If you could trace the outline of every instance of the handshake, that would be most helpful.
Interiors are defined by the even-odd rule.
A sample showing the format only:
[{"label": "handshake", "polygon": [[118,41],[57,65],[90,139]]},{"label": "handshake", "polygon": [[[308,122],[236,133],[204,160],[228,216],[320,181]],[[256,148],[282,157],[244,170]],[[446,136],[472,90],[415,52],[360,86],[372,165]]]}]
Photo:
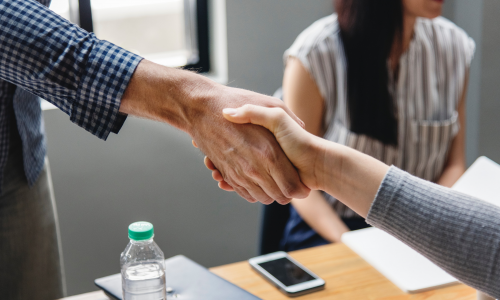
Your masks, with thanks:
[{"label": "handshake", "polygon": [[[347,147],[330,142],[308,133],[294,117],[281,107],[265,107],[247,104],[238,108],[226,108],[222,110],[224,118],[235,124],[252,124],[262,126],[272,133],[282,150],[296,170],[300,178],[300,190],[295,191],[299,197],[306,197],[309,190],[325,190],[347,204],[362,216],[366,218],[370,206],[381,182],[388,170],[388,166],[368,156]],[[236,190],[233,185],[229,183],[210,159],[205,156],[205,164],[212,172],[213,178],[218,182],[221,189],[228,191]],[[270,194],[263,194],[264,199],[263,204],[272,203],[265,197]],[[279,189],[274,190],[262,189],[262,191],[276,193]],[[281,198],[279,203],[284,204],[290,200]],[[306,190],[303,195],[302,185],[306,185]],[[247,200],[255,202],[255,197]],[[198,145],[193,141],[194,146]],[[278,169],[276,174],[280,174]],[[277,177],[278,179],[286,177]]]},{"label": "handshake", "polygon": [[[305,131],[303,122],[294,115],[279,99],[244,90],[219,85],[204,77],[190,72],[168,68],[143,60],[138,66],[121,100],[120,112],[168,123],[188,133],[193,138],[193,144],[206,154],[205,164],[212,172],[213,178],[219,182],[219,187],[228,191],[235,191],[248,201],[269,204],[275,201],[281,204],[287,204],[294,198],[302,199],[308,196],[311,189],[325,191],[349,206],[359,214],[365,216],[388,167],[381,162],[347,147],[324,140]],[[350,203],[352,198],[356,198],[355,203]],[[357,205],[365,202],[361,207]]]},{"label": "handshake", "polygon": [[[212,177],[218,182],[221,189],[228,191],[236,191],[250,202],[260,201],[265,204],[270,204],[275,200],[281,204],[287,204],[293,198],[305,198],[309,193],[310,189],[317,189],[318,187],[314,166],[320,164],[316,160],[320,157],[316,154],[322,149],[318,143],[314,143],[318,138],[307,132],[303,129],[302,122],[295,117],[291,112],[279,107],[266,107],[247,104],[239,108],[226,108],[222,110],[224,117],[229,121],[236,124],[252,124],[261,126],[268,130],[272,133],[279,144],[278,146],[270,141],[267,152],[258,152],[255,163],[248,167],[246,174],[248,180],[252,180],[254,185],[250,184],[253,189],[249,190],[242,190],[242,186],[238,184],[234,185],[233,179],[223,176],[211,159],[205,156],[205,164],[212,172]],[[196,141],[192,144],[197,147]],[[259,170],[257,166],[264,168]],[[300,178],[296,176],[297,172]]]}]

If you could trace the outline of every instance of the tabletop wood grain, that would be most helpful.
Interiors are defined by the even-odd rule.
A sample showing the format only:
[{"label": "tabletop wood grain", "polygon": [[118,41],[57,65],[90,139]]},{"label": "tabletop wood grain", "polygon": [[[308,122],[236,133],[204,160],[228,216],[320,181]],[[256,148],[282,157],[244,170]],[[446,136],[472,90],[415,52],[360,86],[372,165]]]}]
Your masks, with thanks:
[{"label": "tabletop wood grain", "polygon": [[[299,299],[330,299],[341,300],[346,299],[353,300],[357,299],[370,300],[410,300],[436,299],[473,300],[476,296],[475,290],[462,284],[458,284],[444,288],[416,294],[406,294],[351,250],[344,244],[340,243],[291,252],[290,255],[326,281],[325,290],[300,297]],[[251,269],[248,262],[241,262],[209,269],[214,273],[263,299],[275,300],[290,299],[268,283]]]},{"label": "tabletop wood grain", "polygon": [[[345,245],[340,243],[291,252],[290,255],[326,281],[325,290],[296,298],[306,300],[312,299],[359,300],[464,300],[476,300],[476,290],[462,284],[458,284],[417,294],[406,294],[397,287]],[[289,300],[289,299],[252,270],[247,261],[211,268],[210,271],[248,291],[256,296],[265,300]],[[101,291],[65,298],[63,300],[105,300],[109,299]]]}]

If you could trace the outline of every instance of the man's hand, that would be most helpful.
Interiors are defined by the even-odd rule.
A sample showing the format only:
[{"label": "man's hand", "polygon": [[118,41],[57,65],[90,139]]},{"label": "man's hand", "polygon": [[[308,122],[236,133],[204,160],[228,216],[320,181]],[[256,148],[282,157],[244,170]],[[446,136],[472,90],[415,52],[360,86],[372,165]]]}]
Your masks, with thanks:
[{"label": "man's hand", "polygon": [[302,122],[278,99],[239,89],[222,86],[194,73],[163,67],[145,60],[140,63],[123,96],[120,111],[134,115],[166,122],[190,134],[198,146],[211,160],[225,181],[241,196],[251,202],[259,201],[265,204],[271,203],[275,200],[282,204],[286,204],[293,198],[305,198],[311,191],[302,183],[296,170],[287,158],[271,133],[260,126],[249,124],[241,125],[228,122],[220,113],[223,108],[241,106],[248,103],[268,107],[280,107],[302,126]]},{"label": "man's hand", "polygon": [[[321,139],[309,133],[289,117],[285,111],[279,108],[267,108],[248,104],[236,109],[230,108],[224,108],[223,113],[224,117],[230,121],[241,125],[252,124],[259,125],[267,129],[274,135],[287,156],[298,170],[303,183],[309,188],[316,190],[320,188],[318,181],[317,169],[321,170],[324,164],[319,154],[322,150]],[[219,171],[209,159],[205,157],[205,164],[207,168],[213,171],[212,175],[215,180],[219,181],[219,187],[230,192],[231,188],[219,172]]]},{"label": "man's hand", "polygon": [[218,91],[219,95],[211,97],[217,101],[207,100],[207,112],[199,115],[193,127],[192,136],[196,144],[211,160],[213,164],[220,172],[224,181],[228,184],[241,196],[251,202],[259,201],[265,204],[272,203],[275,199],[278,203],[285,204],[293,198],[305,198],[309,193],[309,189],[303,185],[295,169],[283,152],[273,135],[262,127],[249,124],[243,125],[234,124],[222,118],[220,111],[225,107],[238,107],[246,103],[250,103],[261,106],[270,107],[279,107],[288,112],[299,125],[303,123],[284,106],[283,102],[278,99],[243,90],[225,87]]}]

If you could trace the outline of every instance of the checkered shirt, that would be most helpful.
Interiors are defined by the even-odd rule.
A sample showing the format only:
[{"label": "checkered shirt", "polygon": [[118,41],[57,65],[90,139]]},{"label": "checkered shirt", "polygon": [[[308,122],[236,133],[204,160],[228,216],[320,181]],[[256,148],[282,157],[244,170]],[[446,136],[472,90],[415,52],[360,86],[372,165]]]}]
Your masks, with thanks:
[{"label": "checkered shirt", "polygon": [[126,117],[118,112],[122,96],[134,71],[141,58],[109,42],[97,39],[95,35],[87,32],[64,19],[47,8],[51,0],[5,0],[0,2],[0,170],[2,175],[8,156],[11,124],[15,124],[11,118],[14,114],[23,146],[24,167],[27,180],[30,185],[34,184],[43,166],[46,149],[39,97],[47,100],[69,115],[71,121],[105,141],[110,132],[118,132]]}]

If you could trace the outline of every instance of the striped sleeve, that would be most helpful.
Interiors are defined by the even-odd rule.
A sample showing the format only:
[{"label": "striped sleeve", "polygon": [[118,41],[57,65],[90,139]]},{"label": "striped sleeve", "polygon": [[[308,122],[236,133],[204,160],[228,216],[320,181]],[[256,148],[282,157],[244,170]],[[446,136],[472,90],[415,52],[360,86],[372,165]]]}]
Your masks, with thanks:
[{"label": "striped sleeve", "polygon": [[368,223],[389,233],[431,260],[450,274],[466,284],[500,299],[500,230],[500,208],[485,202],[415,177],[393,166],[389,170],[381,185],[367,217]]},{"label": "striped sleeve", "polygon": [[334,59],[334,52],[337,47],[331,44],[333,33],[337,24],[336,19],[336,15],[330,15],[315,22],[300,34],[290,48],[285,51],[284,58],[285,66],[290,56],[299,59],[302,64],[309,73],[317,85],[323,99],[328,100],[329,96],[332,92],[335,68],[333,68],[332,59]]}]

